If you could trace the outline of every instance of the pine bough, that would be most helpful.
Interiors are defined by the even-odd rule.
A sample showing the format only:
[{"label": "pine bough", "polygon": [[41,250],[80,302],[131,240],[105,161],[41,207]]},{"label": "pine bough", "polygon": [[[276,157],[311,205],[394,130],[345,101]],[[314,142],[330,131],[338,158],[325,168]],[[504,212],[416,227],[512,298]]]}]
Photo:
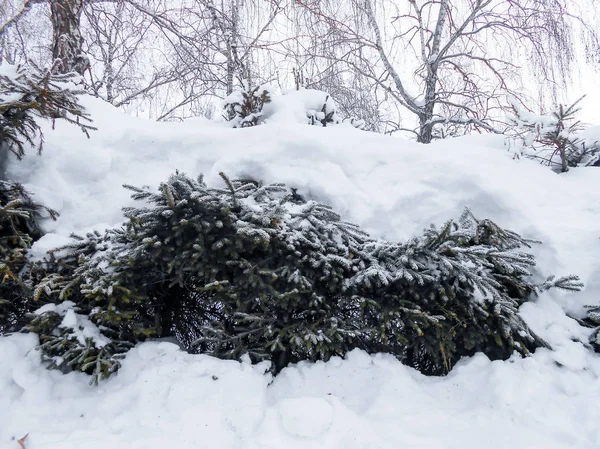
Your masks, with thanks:
[{"label": "pine bough", "polygon": [[251,180],[231,180],[223,175],[223,188],[208,187],[201,177],[194,179],[177,172],[156,191],[126,185],[141,206],[124,209],[127,220],[121,228],[77,238],[71,245],[55,250],[46,261],[47,276],[36,285],[35,296],[57,303],[70,299],[80,315],[87,317],[110,343],[99,348],[92,340],[80,340],[60,316],[39,314],[27,328],[41,335],[41,349],[54,366],[89,372],[96,380],[117,370],[120,358],[132,345],[149,338],[175,336],[187,350],[235,360],[247,353],[254,361],[271,360],[274,373],[299,360],[324,360],[359,347],[369,352],[387,352],[427,374],[446,374],[459,359],[481,350],[492,359],[505,359],[515,352],[525,355],[548,344],[532,332],[518,314],[519,306],[551,286],[574,291],[581,287],[575,276],[549,280],[539,286],[531,281],[535,260],[527,251],[532,242],[487,220],[477,220],[469,210],[440,228],[432,227],[405,244],[372,238],[355,225],[344,222],[330,207],[305,198],[283,184],[264,184]]}]

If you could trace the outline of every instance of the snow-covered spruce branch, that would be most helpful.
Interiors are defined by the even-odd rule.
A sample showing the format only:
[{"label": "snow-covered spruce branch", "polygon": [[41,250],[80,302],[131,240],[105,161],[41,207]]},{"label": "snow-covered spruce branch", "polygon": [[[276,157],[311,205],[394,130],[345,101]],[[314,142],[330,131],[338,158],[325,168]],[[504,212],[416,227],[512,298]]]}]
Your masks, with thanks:
[{"label": "snow-covered spruce branch", "polygon": [[[359,348],[372,352],[388,352],[427,374],[444,374],[462,357],[481,350],[492,359],[505,359],[516,351],[524,355],[548,344],[532,332],[518,314],[519,306],[549,288],[580,289],[576,276],[548,280],[540,286],[529,281],[536,259],[526,251],[533,242],[488,220],[477,220],[468,209],[460,218],[425,230],[423,235],[401,244],[372,238],[357,226],[344,222],[330,206],[304,199],[288,186],[222,177],[224,186],[208,187],[201,176],[195,180],[177,172],[155,190],[127,186],[140,205],[124,209],[127,220],[121,228],[86,237],[56,251],[56,259],[48,261],[48,277],[39,283],[44,299],[59,302],[67,298],[77,307],[77,314],[97,327],[101,344],[90,345],[68,329],[56,328],[59,319],[51,314],[43,327],[41,318],[34,327],[49,344],[41,348],[53,361],[67,355],[74,369],[95,373],[118,367],[99,350],[110,342],[116,351],[151,337],[175,337],[186,350],[236,359],[247,353],[254,361],[271,360],[275,374],[288,364],[302,360],[321,360]],[[99,366],[93,362],[103,356]]]}]

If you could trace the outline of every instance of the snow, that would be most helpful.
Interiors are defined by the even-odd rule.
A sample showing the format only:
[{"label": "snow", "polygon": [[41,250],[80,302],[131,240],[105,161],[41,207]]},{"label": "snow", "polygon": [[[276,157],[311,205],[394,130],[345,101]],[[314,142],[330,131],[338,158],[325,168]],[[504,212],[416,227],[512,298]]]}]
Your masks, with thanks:
[{"label": "snow", "polygon": [[306,124],[309,117],[313,117],[319,120],[323,120],[326,115],[322,112],[324,105],[326,113],[335,112],[337,108],[334,101],[330,95],[324,91],[313,89],[307,89],[291,90],[278,94],[277,90],[271,87],[269,91],[271,94],[271,102],[266,104],[263,109],[264,116],[267,122],[273,124],[291,123]]},{"label": "snow", "polygon": [[[9,164],[7,175],[26,184],[37,200],[61,213],[57,221],[43,223],[48,234],[33,246],[34,258],[66,242],[71,231],[80,234],[119,225],[123,219],[121,208],[133,203],[122,183],[155,187],[177,169],[194,176],[203,172],[209,185],[221,185],[220,170],[232,177],[253,177],[269,182],[285,182],[304,196],[328,203],[347,220],[361,225],[375,236],[406,240],[431,224],[457,217],[467,205],[477,217],[490,219],[529,238],[545,242],[533,248],[541,275],[577,273],[587,285],[580,294],[544,293],[537,301],[525,304],[519,311],[533,330],[552,345],[552,350],[540,349],[531,357],[491,362],[481,354],[460,362],[446,378],[426,377],[386,355],[355,351],[325,363],[303,363],[287,368],[274,380],[267,374],[268,364],[216,360],[208,356],[186,354],[169,342],[147,342],[130,351],[119,374],[93,388],[84,374],[49,371],[41,364],[35,335],[0,336],[0,448],[19,448],[16,440],[27,434],[26,449],[73,448],[150,449],[207,447],[252,449],[299,448],[389,449],[510,448],[600,448],[600,357],[583,346],[590,332],[564,313],[582,316],[585,304],[597,304],[600,293],[600,179],[597,168],[578,168],[560,175],[530,160],[513,160],[501,136],[472,136],[422,145],[345,126],[321,128],[300,124],[300,109],[277,109],[264,126],[235,130],[202,119],[178,123],[155,123],[134,119],[95,99],[84,99],[98,129],[89,140],[76,128],[57,121],[54,131],[43,123],[46,141],[42,157],[31,151],[22,161]],[[93,329],[67,304],[54,306],[67,326],[93,336]]]},{"label": "snow", "polygon": [[290,435],[307,438],[316,438],[321,436],[327,432],[332,426],[334,415],[334,409],[330,403],[324,398],[319,398],[305,397],[303,398],[291,398],[280,401],[278,408],[279,416],[282,428]]},{"label": "snow", "polygon": [[95,387],[89,386],[85,375],[45,370],[39,363],[39,354],[34,350],[35,336],[16,335],[0,339],[0,352],[5,363],[0,365],[0,420],[0,447],[17,447],[13,441],[28,433],[28,448],[94,449],[98,448],[161,449],[166,447],[267,448],[434,448],[510,448],[587,449],[597,448],[600,440],[598,399],[600,367],[599,359],[586,351],[586,369],[554,365],[551,350],[541,350],[528,359],[514,358],[506,362],[491,362],[481,355],[463,361],[445,378],[428,378],[385,355],[370,356],[355,350],[344,359],[336,358],[327,363],[303,363],[286,369],[274,380],[263,372],[267,365],[257,366],[184,353],[171,343],[144,343],[130,352],[118,376]]},{"label": "snow", "polygon": [[[20,75],[18,66],[9,64],[0,64],[0,77],[10,80],[11,84],[19,84],[19,77]],[[0,104],[4,104],[14,102],[20,100],[22,96],[19,92],[1,89],[0,92]]]},{"label": "snow", "polygon": [[60,304],[47,304],[37,309],[34,313],[38,315],[48,312],[54,312],[63,317],[60,327],[67,328],[72,330],[71,335],[77,339],[82,345],[86,345],[86,339],[92,339],[96,347],[101,348],[111,341],[103,336],[95,324],[91,322],[87,316],[76,313],[76,308],[74,303],[70,301],[65,301]]},{"label": "snow", "polygon": [[600,126],[592,126],[585,129],[581,132],[580,137],[585,143],[588,146],[590,146],[599,142],[600,142]]}]

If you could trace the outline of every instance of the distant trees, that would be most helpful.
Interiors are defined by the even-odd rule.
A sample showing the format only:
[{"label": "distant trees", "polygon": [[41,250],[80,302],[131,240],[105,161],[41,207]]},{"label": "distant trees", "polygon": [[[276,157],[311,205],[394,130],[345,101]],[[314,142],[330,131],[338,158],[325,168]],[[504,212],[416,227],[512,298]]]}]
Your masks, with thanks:
[{"label": "distant trees", "polygon": [[[111,95],[113,104],[120,106],[144,97],[151,97],[165,99],[152,113],[159,120],[182,118],[189,115],[200,115],[208,113],[207,99],[224,98],[249,77],[258,82],[265,81],[273,64],[263,62],[271,43],[267,37],[274,23],[283,9],[283,0],[277,0],[261,3],[245,0],[185,0],[174,6],[151,0],[121,0],[117,2],[94,3],[84,10],[89,17],[86,26],[93,31],[93,37],[88,39],[90,48],[105,67],[110,69],[109,59],[115,67],[107,75],[105,70],[95,85],[108,89],[111,78],[113,86],[126,87],[127,94],[118,95],[116,91]],[[137,75],[137,83],[123,82],[123,78],[135,78],[131,75]],[[124,60],[133,70],[114,70],[123,66]],[[101,27],[95,19],[103,16]],[[142,66],[151,74],[143,73]],[[152,46],[147,41],[155,41]],[[115,52],[122,52],[118,57]]]},{"label": "distant trees", "polygon": [[[50,53],[51,31],[45,19],[43,10],[45,6],[36,1],[30,0],[21,3],[11,0],[0,2],[0,63],[18,64],[30,60],[40,63],[43,58],[47,63]],[[37,45],[43,41],[43,46]]]},{"label": "distant trees", "polygon": [[566,77],[575,58],[573,34],[577,28],[587,40],[589,52],[598,50],[598,35],[579,18],[571,15],[564,0],[409,0],[405,2],[388,1],[378,5],[372,0],[352,0],[350,7],[344,10],[346,15],[340,16],[337,3],[297,1],[313,18],[312,26],[320,31],[324,46],[336,46],[338,51],[309,55],[333,63],[346,64],[387,93],[403,110],[415,116],[418,125],[396,128],[414,133],[418,141],[428,143],[447,127],[494,129],[494,119],[510,106],[509,97],[520,98],[519,65],[526,57],[533,62],[541,82],[548,86]]},{"label": "distant trees", "polygon": [[149,52],[157,36],[152,26],[152,18],[146,14],[142,14],[125,0],[88,3],[83,11],[82,28],[86,36],[83,45],[83,49],[90,61],[90,69],[85,75],[92,93],[118,107],[129,105],[133,101],[142,101],[152,96],[156,89],[174,82],[178,79],[178,74],[165,63],[166,58],[144,66],[156,56]]},{"label": "distant trees", "polygon": [[0,23],[0,35],[4,35],[9,29],[17,24],[21,18],[27,14],[35,3],[39,3],[39,1],[33,0],[27,0],[18,8],[9,8],[10,4],[9,3],[5,3],[0,7],[0,11],[2,19]]},{"label": "distant trees", "polygon": [[210,115],[216,100],[224,98],[249,78],[256,86],[268,81],[287,89],[295,84],[291,71],[296,68],[304,87],[327,91],[337,100],[341,113],[362,119],[369,130],[410,133],[420,142],[476,130],[502,131],[504,115],[515,98],[524,103],[527,87],[524,77],[535,78],[540,90],[552,93],[565,84],[578,53],[594,54],[600,50],[598,34],[585,15],[584,0],[390,0],[349,0],[345,2],[297,0],[291,3],[278,0],[28,0],[11,0],[0,8],[0,54],[25,56],[31,38],[18,27],[34,9],[47,13],[53,33],[50,53],[57,73],[77,72],[84,75],[89,90],[115,105],[161,120],[181,119],[191,115]]}]

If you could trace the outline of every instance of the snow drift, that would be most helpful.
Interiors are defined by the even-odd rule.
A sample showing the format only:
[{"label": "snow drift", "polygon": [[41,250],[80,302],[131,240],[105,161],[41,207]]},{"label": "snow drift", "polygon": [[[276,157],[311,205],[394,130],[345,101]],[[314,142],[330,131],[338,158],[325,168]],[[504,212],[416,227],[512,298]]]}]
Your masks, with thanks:
[{"label": "snow drift", "polygon": [[232,177],[252,177],[268,182],[284,182],[302,194],[332,205],[346,220],[357,223],[374,235],[397,240],[408,239],[432,223],[440,224],[469,206],[477,216],[488,218],[526,237],[544,241],[534,249],[541,273],[578,274],[588,287],[580,294],[545,293],[535,302],[525,304],[520,311],[532,329],[553,346],[553,350],[538,350],[533,357],[492,363],[481,355],[465,360],[445,378],[428,378],[385,355],[370,356],[355,350],[346,359],[286,368],[275,380],[264,374],[266,367],[185,354],[168,343],[143,343],[129,354],[119,375],[93,389],[84,375],[46,371],[40,364],[33,334],[0,337],[0,447],[18,447],[16,440],[28,432],[27,449],[60,448],[269,447],[419,448],[492,447],[598,448],[599,444],[600,358],[583,346],[590,332],[565,314],[582,315],[584,304],[597,303],[600,296],[600,179],[597,168],[578,168],[560,176],[530,160],[513,161],[501,137],[476,136],[444,141],[426,146],[354,129],[350,124],[324,128],[296,124],[291,113],[256,128],[231,129],[203,120],[191,120],[181,124],[144,122],[128,116],[95,99],[84,100],[98,129],[89,140],[75,128],[57,122],[55,131],[45,127],[46,145],[41,158],[32,153],[8,167],[8,177],[23,182],[39,201],[61,213],[58,221],[45,223],[48,234],[32,247],[35,257],[66,242],[70,234],[117,225],[124,219],[120,208],[133,203],[122,184],[156,186],[177,169],[193,176],[203,172],[209,184],[218,185],[221,170]]}]

